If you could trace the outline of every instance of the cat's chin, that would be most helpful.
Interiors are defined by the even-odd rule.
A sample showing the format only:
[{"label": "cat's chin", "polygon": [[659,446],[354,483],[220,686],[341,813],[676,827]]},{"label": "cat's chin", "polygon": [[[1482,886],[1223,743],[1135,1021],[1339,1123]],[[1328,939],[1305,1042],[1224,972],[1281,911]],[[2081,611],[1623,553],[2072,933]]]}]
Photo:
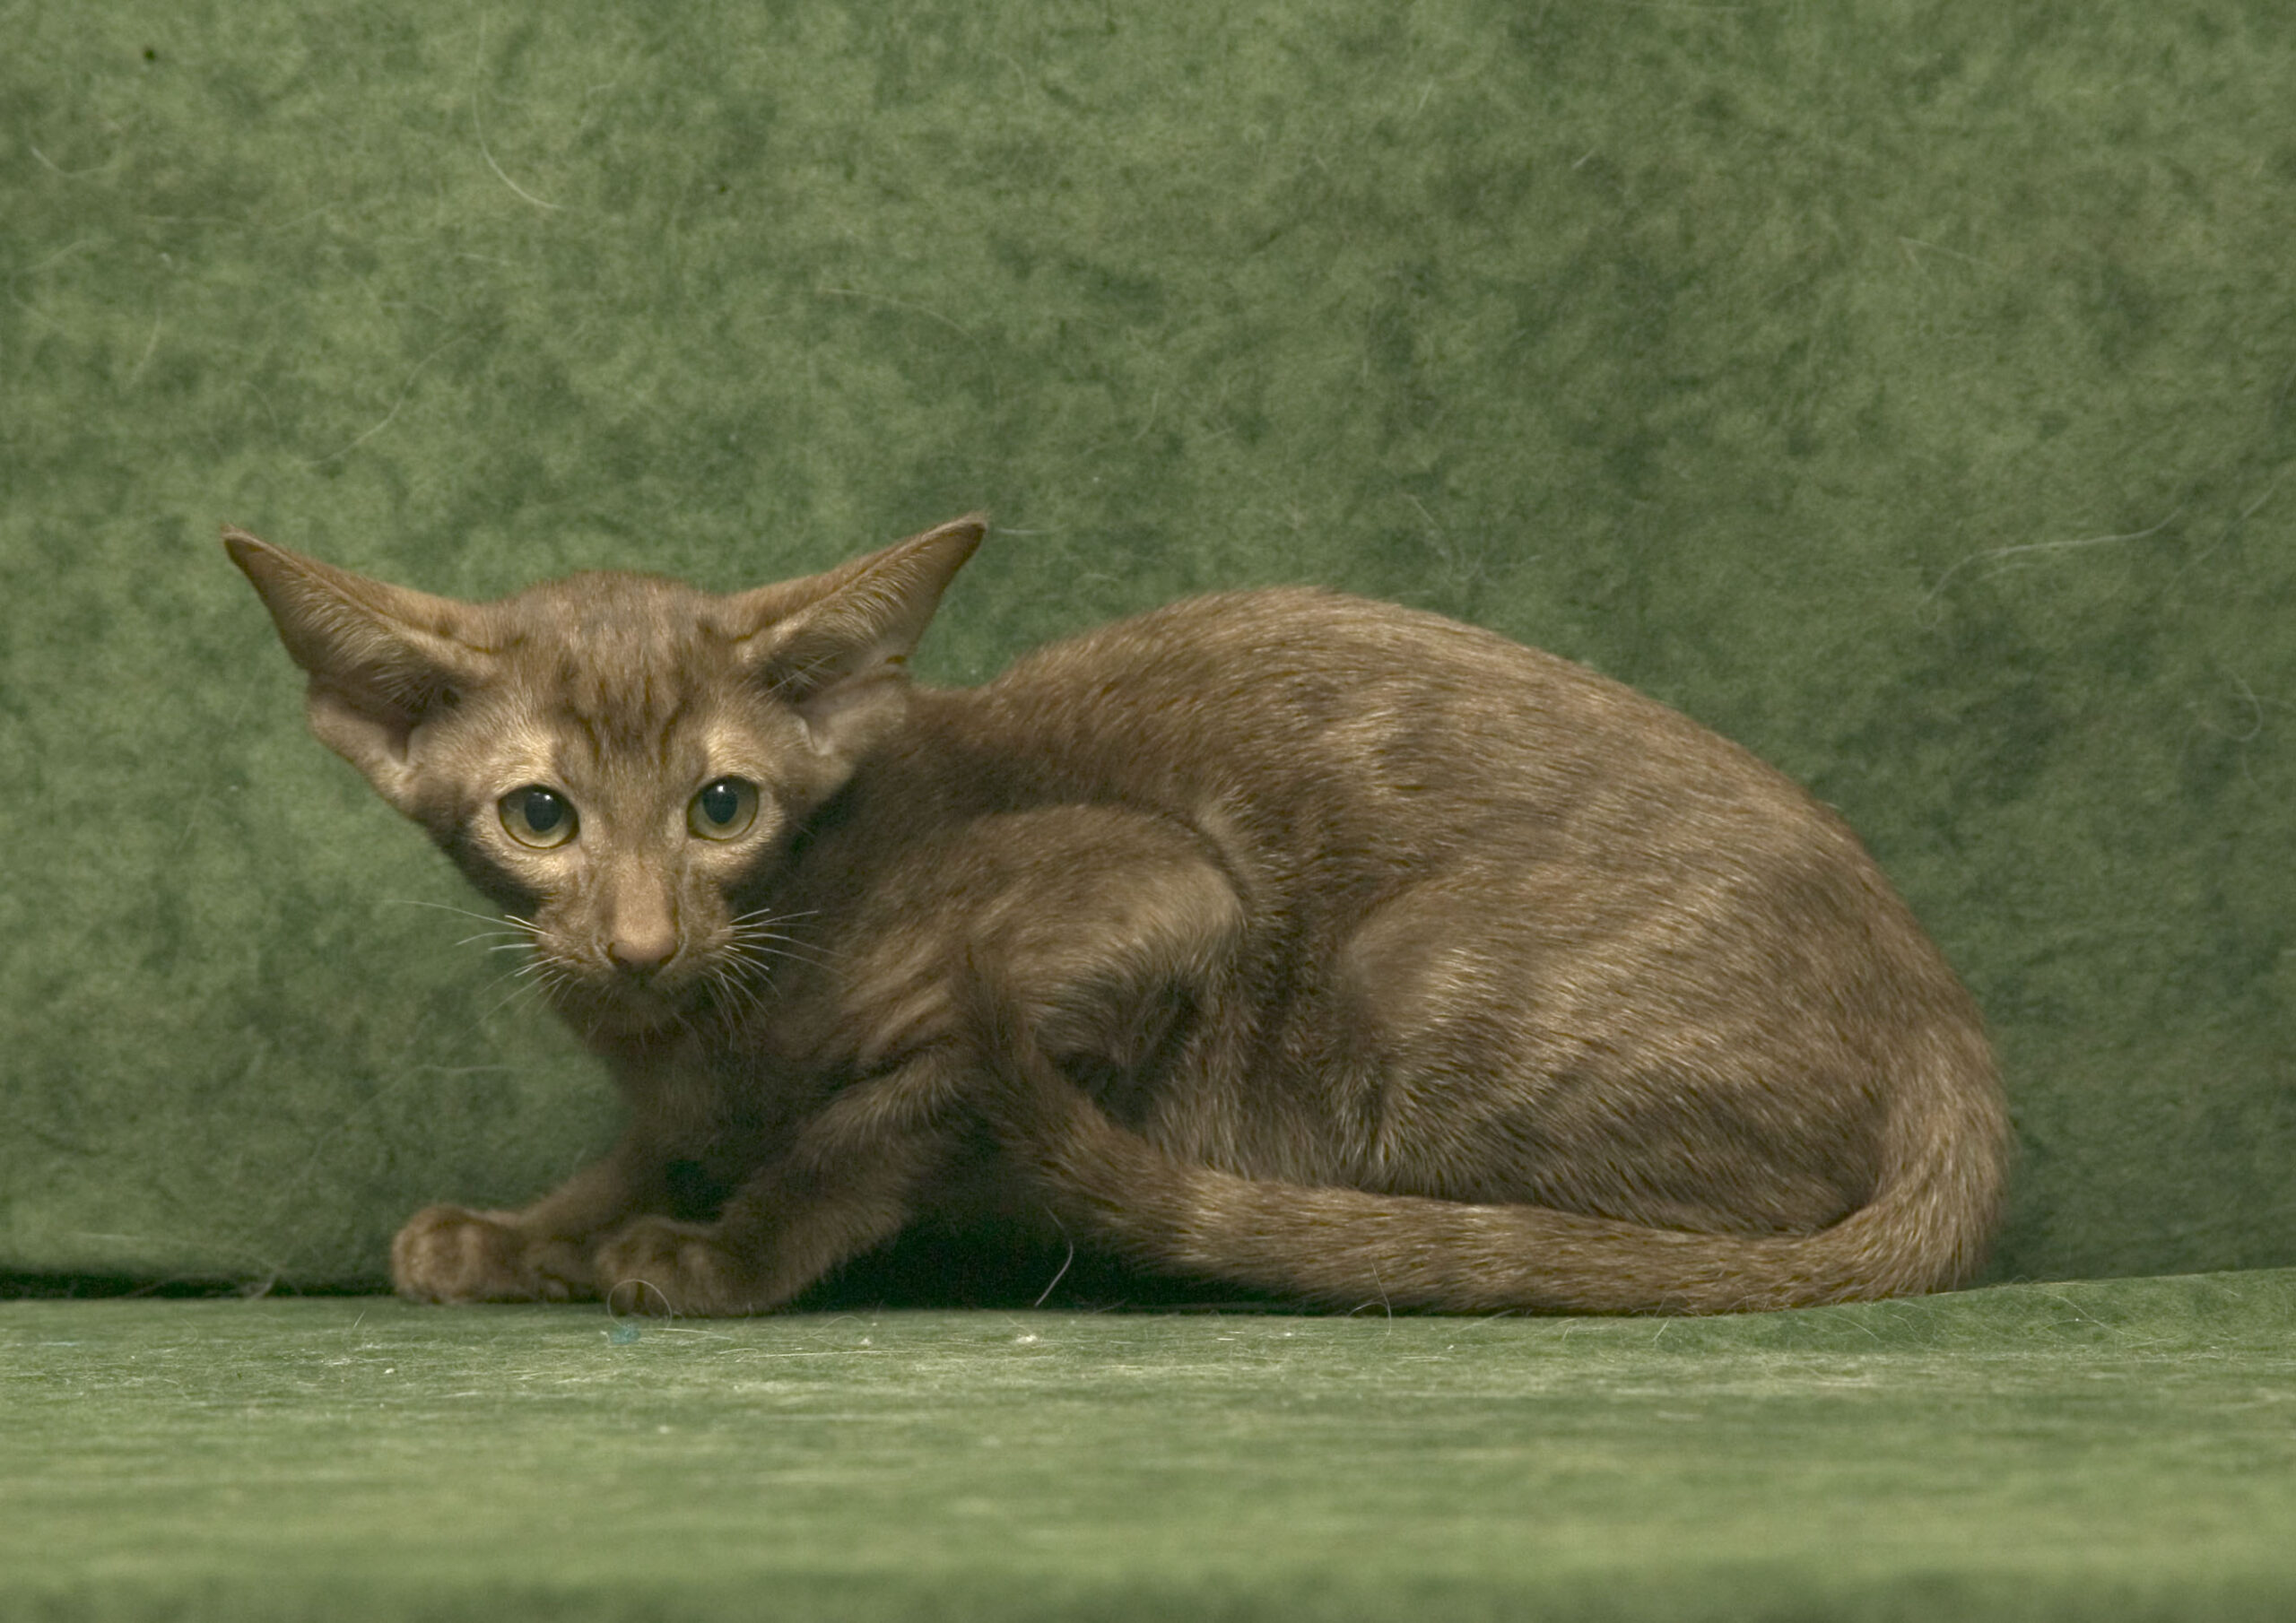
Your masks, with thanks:
[{"label": "cat's chin", "polygon": [[638,1040],[685,1028],[692,1013],[689,1000],[654,987],[615,983],[561,1001],[559,1012],[578,1031],[616,1041]]}]

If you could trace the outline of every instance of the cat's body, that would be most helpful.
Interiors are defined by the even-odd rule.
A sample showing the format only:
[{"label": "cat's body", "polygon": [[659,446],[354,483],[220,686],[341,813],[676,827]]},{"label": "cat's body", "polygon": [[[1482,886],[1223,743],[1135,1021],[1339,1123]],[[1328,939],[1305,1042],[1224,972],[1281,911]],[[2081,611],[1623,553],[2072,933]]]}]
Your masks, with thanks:
[{"label": "cat's body", "polygon": [[2007,1134],[1988,1055],[1970,1002],[1847,829],[1786,779],[1673,712],[1569,664],[1431,615],[1309,591],[1197,598],[1050,647],[977,690],[911,690],[898,668],[981,528],[966,520],[815,578],[721,599],[643,577],[585,576],[489,605],[460,605],[350,577],[234,533],[230,542],[312,680],[312,724],[532,931],[559,1007],[616,1072],[631,1119],[615,1152],[523,1213],[422,1212],[394,1246],[394,1278],[406,1295],[441,1301],[628,1294],[684,1313],[766,1309],[920,1216],[1031,1215],[1152,1266],[1341,1306],[1678,1312],[1767,1307],[1938,1289],[1973,1269],[1998,1209]]}]

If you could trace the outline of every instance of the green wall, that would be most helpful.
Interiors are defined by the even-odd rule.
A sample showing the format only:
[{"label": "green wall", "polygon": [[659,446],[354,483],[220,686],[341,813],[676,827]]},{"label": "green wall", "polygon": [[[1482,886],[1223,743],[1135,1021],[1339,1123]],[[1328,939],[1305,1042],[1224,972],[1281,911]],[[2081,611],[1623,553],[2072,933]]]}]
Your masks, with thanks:
[{"label": "green wall", "polygon": [[427,1198],[520,1199],[577,1161],[610,1119],[600,1080],[436,905],[469,905],[443,863],[301,730],[296,681],[214,538],[219,521],[428,589],[484,595],[580,566],[643,566],[727,588],[804,569],[982,505],[999,531],[950,596],[926,674],[975,681],[1030,643],[1197,588],[1311,580],[1453,612],[1596,665],[1747,742],[1844,810],[1965,974],[1995,1023],[2025,1151],[1996,1277],[2148,1272],[2296,1262],[2296,884],[2287,857],[2296,717],[2296,14],[2263,0],[1802,4],[606,4],[518,13],[439,4],[247,5],[0,8],[0,1270],[342,1281],[375,1277],[395,1222]]}]

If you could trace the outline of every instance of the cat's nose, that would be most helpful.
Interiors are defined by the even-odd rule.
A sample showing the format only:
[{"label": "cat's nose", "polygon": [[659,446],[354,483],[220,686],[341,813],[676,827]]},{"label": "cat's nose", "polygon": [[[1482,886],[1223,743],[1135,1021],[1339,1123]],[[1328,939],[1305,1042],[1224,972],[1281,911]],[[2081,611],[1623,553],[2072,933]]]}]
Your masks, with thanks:
[{"label": "cat's nose", "polygon": [[626,868],[609,874],[603,912],[606,957],[618,970],[642,976],[659,968],[675,954],[679,939],[674,902],[669,890],[648,874]]},{"label": "cat's nose", "polygon": [[677,951],[677,910],[664,889],[623,873],[622,880],[606,894],[606,957],[619,970],[642,976],[669,963]]},{"label": "cat's nose", "polygon": [[607,956],[616,968],[631,972],[648,972],[658,968],[674,954],[677,944],[675,929],[664,920],[658,928],[617,929],[607,943]]}]

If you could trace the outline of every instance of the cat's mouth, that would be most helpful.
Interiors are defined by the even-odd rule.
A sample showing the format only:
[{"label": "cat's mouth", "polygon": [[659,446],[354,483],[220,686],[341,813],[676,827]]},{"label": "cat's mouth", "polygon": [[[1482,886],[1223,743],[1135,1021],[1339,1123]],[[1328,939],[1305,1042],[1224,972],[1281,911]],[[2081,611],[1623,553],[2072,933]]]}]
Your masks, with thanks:
[{"label": "cat's mouth", "polygon": [[558,1000],[561,1012],[581,1029],[614,1037],[639,1037],[689,1023],[697,1011],[700,993],[696,976],[657,969],[643,973],[614,968],[561,983]]}]

